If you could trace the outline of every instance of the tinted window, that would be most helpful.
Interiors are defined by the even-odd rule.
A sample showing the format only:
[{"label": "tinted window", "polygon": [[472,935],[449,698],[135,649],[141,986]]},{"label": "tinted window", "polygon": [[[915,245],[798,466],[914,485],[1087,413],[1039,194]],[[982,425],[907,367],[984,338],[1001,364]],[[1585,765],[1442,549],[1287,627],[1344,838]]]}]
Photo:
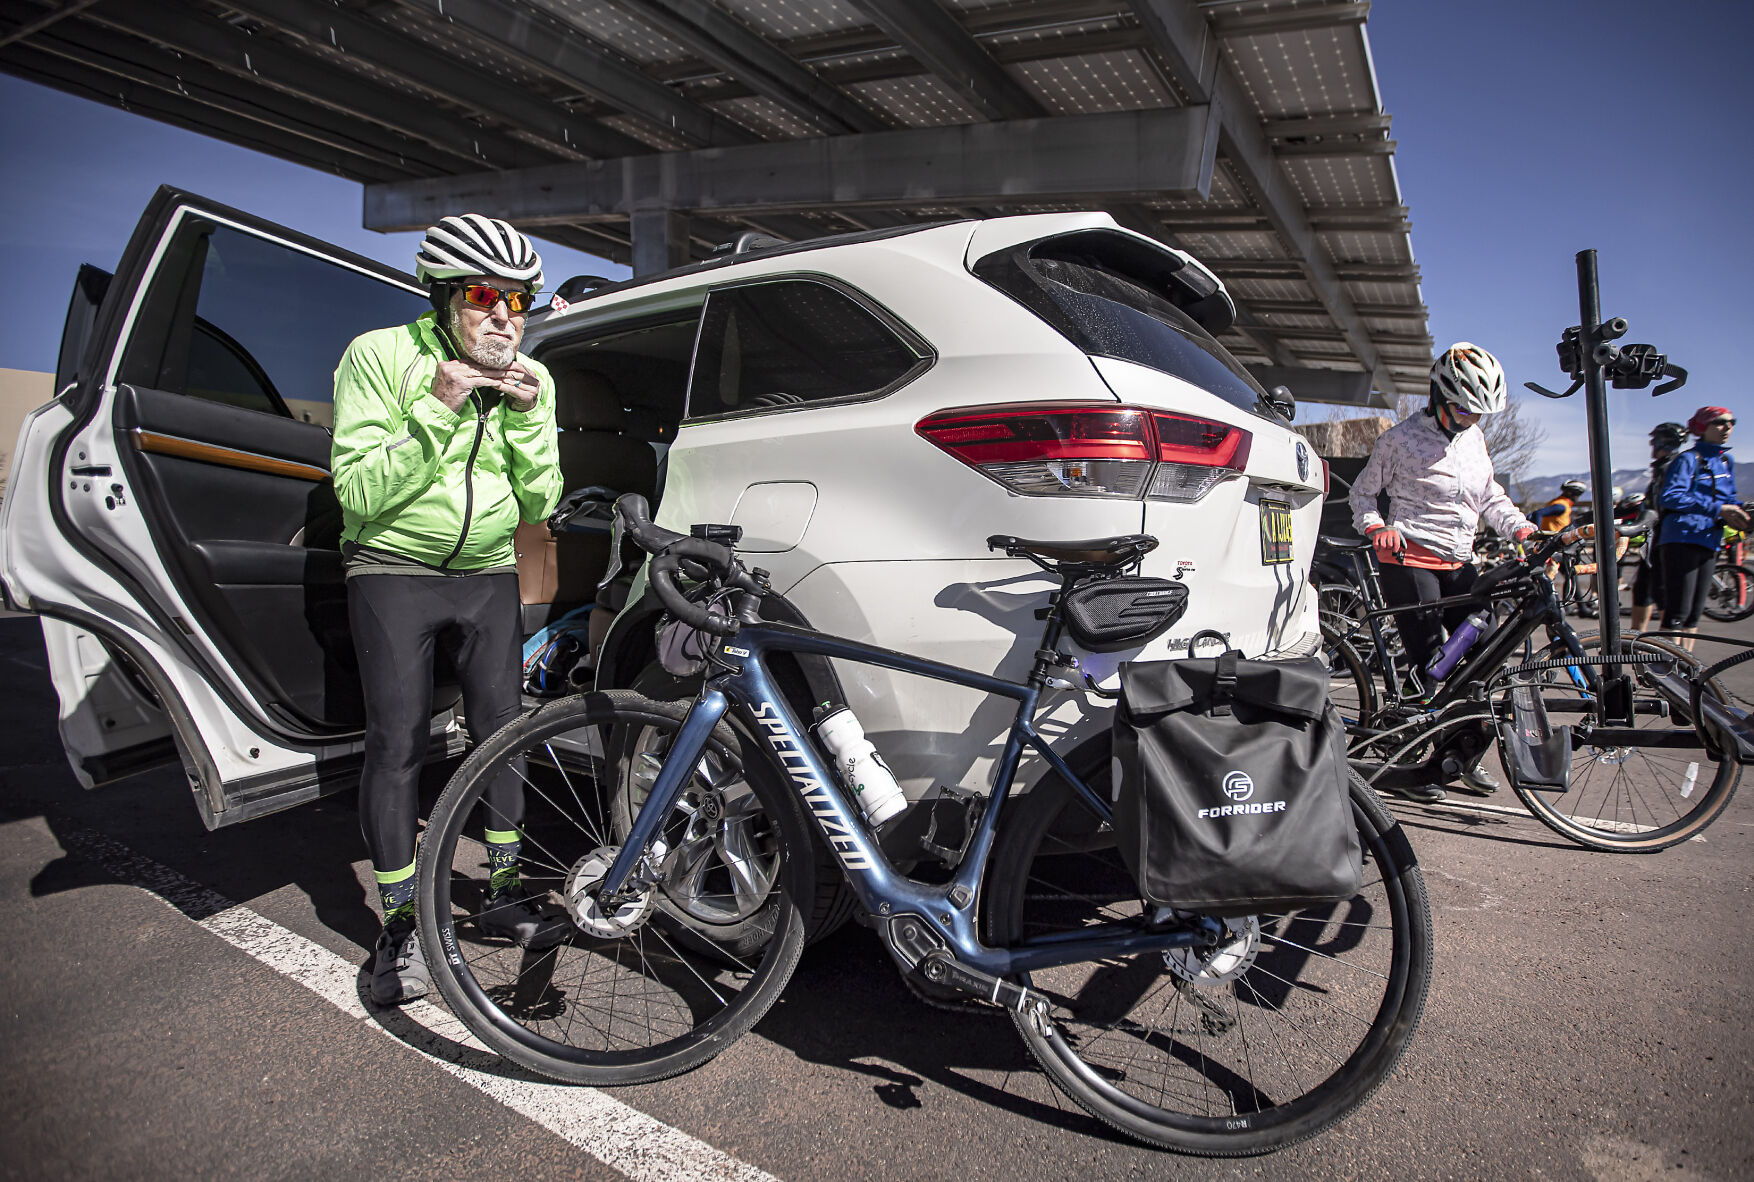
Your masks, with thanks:
[{"label": "tinted window", "polygon": [[850,296],[822,282],[791,280],[721,289],[709,295],[693,369],[687,414],[693,417],[766,409],[816,401],[876,395],[893,388],[924,365],[926,358],[883,319]]},{"label": "tinted window", "polygon": [[430,306],[425,297],[377,278],[227,227],[194,221],[184,232],[155,279],[121,370],[123,380],[327,424],[332,416],[333,371],[348,343],[363,332],[412,321]]},{"label": "tinted window", "polygon": [[1012,257],[997,256],[976,266],[976,273],[1035,311],[1087,353],[1130,361],[1182,378],[1245,410],[1256,411],[1264,390],[1209,333],[1163,296],[1112,271],[1082,263],[1050,258],[1031,258],[1021,262]]}]

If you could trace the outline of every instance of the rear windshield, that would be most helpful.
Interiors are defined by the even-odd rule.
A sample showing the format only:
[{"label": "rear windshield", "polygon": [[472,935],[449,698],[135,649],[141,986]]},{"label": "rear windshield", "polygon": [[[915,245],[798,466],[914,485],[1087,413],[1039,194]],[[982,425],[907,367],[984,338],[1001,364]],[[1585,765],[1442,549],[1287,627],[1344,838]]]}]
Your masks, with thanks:
[{"label": "rear windshield", "polygon": [[1260,414],[1265,396],[1263,388],[1211,335],[1165,297],[1112,270],[1082,262],[1029,255],[1019,250],[991,256],[976,263],[975,274],[1029,307],[1087,354],[1127,360],[1181,378],[1244,410]]}]

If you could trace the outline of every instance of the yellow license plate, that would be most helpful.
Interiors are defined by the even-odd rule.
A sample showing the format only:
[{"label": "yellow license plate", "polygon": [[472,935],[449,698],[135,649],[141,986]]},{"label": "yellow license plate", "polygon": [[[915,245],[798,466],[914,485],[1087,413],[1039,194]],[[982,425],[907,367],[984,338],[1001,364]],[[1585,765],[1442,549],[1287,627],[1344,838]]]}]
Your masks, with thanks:
[{"label": "yellow license plate", "polygon": [[1262,564],[1281,564],[1293,561],[1292,522],[1290,506],[1286,503],[1262,499],[1260,506]]}]

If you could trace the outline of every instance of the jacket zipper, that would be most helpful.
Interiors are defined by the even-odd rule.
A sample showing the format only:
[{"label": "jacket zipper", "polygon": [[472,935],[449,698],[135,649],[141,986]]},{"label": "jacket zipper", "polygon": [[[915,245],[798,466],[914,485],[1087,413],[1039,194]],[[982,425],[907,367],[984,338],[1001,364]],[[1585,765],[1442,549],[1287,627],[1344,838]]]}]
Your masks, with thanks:
[{"label": "jacket zipper", "polygon": [[448,569],[461,552],[466,542],[471,524],[473,503],[473,470],[485,429],[486,409],[472,391],[470,397],[477,410],[477,428],[465,471],[465,509],[459,538],[451,553],[440,565],[440,569]]}]

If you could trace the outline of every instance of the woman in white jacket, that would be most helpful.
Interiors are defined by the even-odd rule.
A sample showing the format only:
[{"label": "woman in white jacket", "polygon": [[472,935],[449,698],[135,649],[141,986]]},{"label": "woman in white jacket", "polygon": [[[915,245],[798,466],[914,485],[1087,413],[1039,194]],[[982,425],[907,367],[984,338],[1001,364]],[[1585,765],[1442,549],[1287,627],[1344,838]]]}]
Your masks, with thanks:
[{"label": "woman in white jacket", "polygon": [[[1468,592],[1479,573],[1471,564],[1475,532],[1482,516],[1498,535],[1520,540],[1537,531],[1498,484],[1479,423],[1484,415],[1505,409],[1508,387],[1501,363],[1486,350],[1467,342],[1457,342],[1433,363],[1427,408],[1390,428],[1377,441],[1369,460],[1352,487],[1349,500],[1356,528],[1371,540],[1380,564],[1384,594],[1391,605],[1424,603]],[[1400,613],[1395,619],[1410,658],[1417,669],[1428,665],[1441,640],[1440,626],[1454,630],[1471,611],[1465,604],[1442,611]],[[1475,766],[1464,771],[1460,788],[1483,796],[1498,786],[1489,774]],[[1440,799],[1443,791],[1434,787],[1407,793],[1418,799]],[[1377,498],[1382,491],[1389,495],[1388,520],[1379,513]]]}]

